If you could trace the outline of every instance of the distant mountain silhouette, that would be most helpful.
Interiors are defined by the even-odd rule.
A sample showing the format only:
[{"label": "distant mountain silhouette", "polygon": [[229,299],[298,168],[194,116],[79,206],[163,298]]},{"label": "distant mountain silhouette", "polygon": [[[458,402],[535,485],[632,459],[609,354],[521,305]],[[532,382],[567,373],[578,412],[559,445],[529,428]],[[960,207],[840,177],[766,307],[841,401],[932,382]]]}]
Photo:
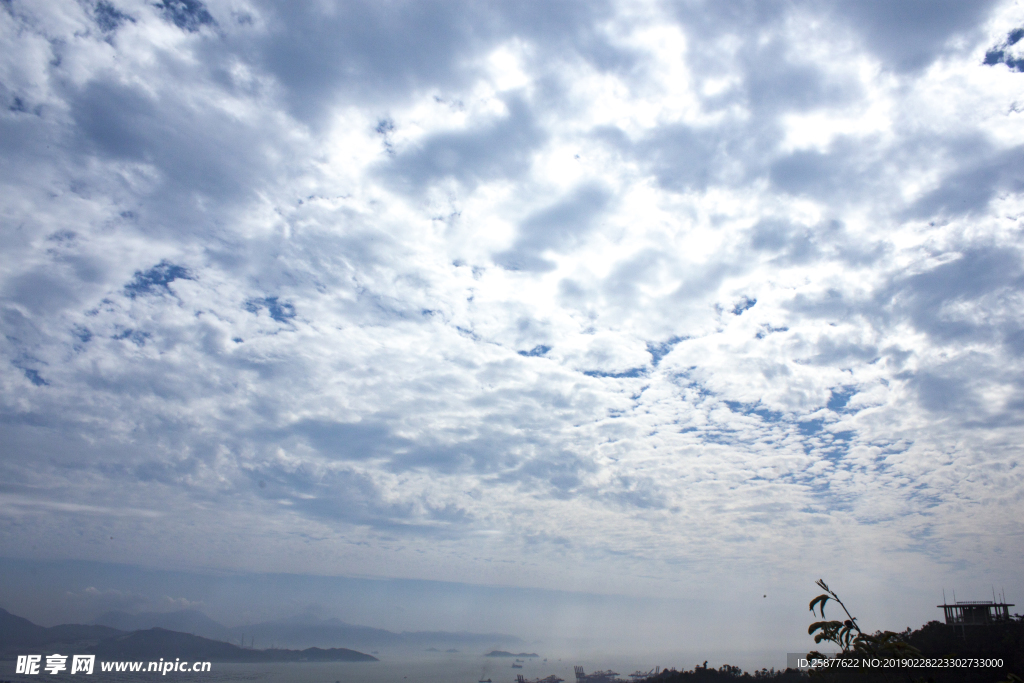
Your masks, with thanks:
[{"label": "distant mountain silhouette", "polygon": [[25,654],[24,648],[35,648],[59,644],[91,645],[104,639],[122,635],[122,631],[105,626],[68,624],[51,627],[43,627],[35,624],[26,619],[11,614],[0,607],[0,656],[12,654]]},{"label": "distant mountain silhouette", "polygon": [[52,642],[98,641],[138,631],[157,629],[188,634],[215,641],[258,648],[352,648],[370,650],[386,647],[406,649],[432,647],[450,649],[454,646],[475,647],[515,646],[522,643],[520,638],[506,634],[430,631],[396,633],[387,630],[350,624],[336,619],[321,620],[306,616],[228,628],[199,611],[149,612],[134,614],[118,611],[107,612],[94,620],[94,625],[66,625],[44,628],[0,609],[0,649],[23,645],[37,646]]},{"label": "distant mountain silhouette", "polygon": [[487,657],[521,657],[536,658],[540,656],[535,653],[518,653],[518,654],[505,651],[495,650],[486,654]]},{"label": "distant mountain silhouette", "polygon": [[166,659],[180,658],[195,661],[228,662],[278,662],[323,661],[366,662],[378,661],[376,657],[345,648],[322,649],[310,648],[301,651],[280,649],[259,650],[242,648],[229,643],[160,628],[152,628],[105,640],[91,649],[99,658],[107,660],[136,660],[155,661],[161,658]]},{"label": "distant mountain silhouette", "polygon": [[[259,650],[242,648],[232,644],[191,634],[160,628],[137,630],[129,633],[103,625],[62,625],[46,628],[0,608],[0,659],[6,659],[18,654],[48,654],[58,649],[74,649],[79,654],[92,653],[105,660],[155,661],[161,658],[217,662],[293,662],[304,661],[367,662],[378,661],[376,657],[346,648],[308,648],[304,650],[271,649]],[[223,627],[198,612],[200,620],[193,619],[193,623],[201,623],[204,619],[217,626]],[[118,623],[130,624],[126,619]]]},{"label": "distant mountain silhouette", "polygon": [[111,627],[126,632],[158,628],[190,634],[221,641],[230,641],[234,638],[228,629],[198,610],[183,610],[171,612],[147,612],[136,614],[131,614],[121,611],[110,611],[93,620],[95,624]]},{"label": "distant mountain silhouette", "polygon": [[15,616],[0,608],[0,643],[7,645],[34,645],[44,643],[48,629],[37,625],[24,618]]}]

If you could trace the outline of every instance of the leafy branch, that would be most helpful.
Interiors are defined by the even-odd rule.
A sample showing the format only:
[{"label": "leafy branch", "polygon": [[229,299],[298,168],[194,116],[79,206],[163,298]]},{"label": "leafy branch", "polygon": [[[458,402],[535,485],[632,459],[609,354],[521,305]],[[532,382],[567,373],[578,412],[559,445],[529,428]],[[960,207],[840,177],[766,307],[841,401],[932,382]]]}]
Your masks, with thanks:
[{"label": "leafy branch", "polygon": [[[889,631],[880,631],[870,635],[863,632],[857,622],[841,599],[823,580],[819,579],[816,583],[825,592],[810,601],[809,610],[814,614],[819,613],[822,620],[811,623],[807,634],[814,636],[815,643],[832,642],[841,648],[843,656],[853,655],[864,656],[884,655],[889,656],[904,656],[920,654],[918,650],[904,641],[899,634]],[[838,604],[846,615],[845,620],[827,620],[825,613],[825,605],[831,600]],[[807,655],[811,658],[824,658],[819,652],[813,651]]]},{"label": "leafy branch", "polygon": [[[826,592],[814,598],[809,604],[810,611],[814,614],[817,607],[822,620],[812,623],[808,629],[808,634],[813,635],[816,644],[826,641],[835,643],[841,647],[844,654],[849,653],[864,635],[856,621],[840,598],[823,580],[819,579],[816,584]],[[825,611],[825,605],[830,600],[834,600],[845,612],[847,619],[842,621],[836,620],[826,620]]]}]

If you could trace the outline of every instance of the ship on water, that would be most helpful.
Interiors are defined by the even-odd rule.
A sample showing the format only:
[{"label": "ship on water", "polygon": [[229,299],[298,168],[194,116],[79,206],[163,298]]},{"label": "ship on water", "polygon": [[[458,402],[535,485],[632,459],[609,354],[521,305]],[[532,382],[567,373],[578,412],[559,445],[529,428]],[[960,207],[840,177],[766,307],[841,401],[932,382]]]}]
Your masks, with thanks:
[{"label": "ship on water", "polygon": [[603,671],[596,671],[590,674],[585,673],[583,667],[578,665],[574,667],[577,683],[616,683],[620,681],[618,673],[611,670]]},{"label": "ship on water", "polygon": [[523,674],[517,674],[517,683],[563,683],[565,680],[553,675],[551,675],[543,679],[539,678],[531,681],[524,678]]}]

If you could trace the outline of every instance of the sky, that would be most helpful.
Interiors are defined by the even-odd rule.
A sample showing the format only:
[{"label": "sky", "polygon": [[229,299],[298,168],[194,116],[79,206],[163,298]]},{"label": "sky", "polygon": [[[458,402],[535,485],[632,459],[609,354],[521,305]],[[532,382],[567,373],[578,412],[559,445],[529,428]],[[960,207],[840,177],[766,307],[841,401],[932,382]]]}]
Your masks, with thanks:
[{"label": "sky", "polygon": [[[0,601],[43,624],[111,609],[204,609],[228,625],[307,609],[384,629],[429,628],[613,637],[584,613],[649,615],[621,621],[617,637],[675,641],[701,632],[727,648],[809,647],[807,603],[824,577],[870,629],[915,627],[937,617],[943,589],[974,600],[1004,589],[1010,602],[1024,603],[1024,239],[1024,7],[1014,1],[404,2],[225,0],[4,0],[0,5],[0,326],[0,555],[11,573],[47,578],[0,590]],[[379,610],[357,608],[351,596],[371,585],[405,586]],[[522,605],[566,605],[565,621],[535,618]],[[241,591],[252,581],[281,581],[280,591]],[[440,617],[456,591],[469,608]],[[214,596],[211,576],[236,588]]]}]

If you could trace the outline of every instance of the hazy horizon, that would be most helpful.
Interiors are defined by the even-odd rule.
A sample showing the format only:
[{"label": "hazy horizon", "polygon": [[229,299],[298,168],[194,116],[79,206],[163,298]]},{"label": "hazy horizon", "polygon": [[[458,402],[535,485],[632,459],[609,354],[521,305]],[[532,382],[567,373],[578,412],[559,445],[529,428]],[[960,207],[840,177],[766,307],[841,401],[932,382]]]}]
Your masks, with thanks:
[{"label": "hazy horizon", "polygon": [[[817,591],[816,586],[766,596],[740,589],[729,595],[688,599],[656,598],[412,580],[229,572],[181,572],[95,562],[15,560],[0,557],[0,571],[6,579],[0,590],[0,607],[46,627],[66,623],[94,623],[104,612],[149,613],[198,611],[229,629],[299,617],[313,622],[334,619],[350,624],[387,630],[394,633],[431,631],[504,634],[521,640],[517,644],[504,639],[459,649],[459,656],[481,656],[491,649],[537,650],[541,658],[570,658],[588,662],[651,661],[653,666],[691,667],[705,659],[756,669],[764,667],[784,668],[786,652],[803,652],[813,647],[805,628],[811,620],[806,598]],[[844,591],[846,599],[867,628],[903,630],[941,619],[941,592],[908,589],[901,604],[882,605],[876,592]],[[430,656],[422,645],[381,646],[384,658],[401,661]],[[985,598],[984,591],[977,588],[959,599]],[[359,648],[351,643],[338,642],[331,646]],[[720,612],[727,611],[731,618],[723,624]],[[257,649],[274,643],[256,642]]]},{"label": "hazy horizon", "polygon": [[808,602],[825,578],[870,630],[915,628],[940,616],[941,597],[1024,599],[1024,7],[1009,1],[665,0],[565,2],[182,0],[6,0],[0,4],[0,231],[0,568],[0,607],[43,624],[95,617],[104,610],[198,609],[227,626],[306,613],[394,631],[440,630],[497,633],[601,653],[807,650]]}]

